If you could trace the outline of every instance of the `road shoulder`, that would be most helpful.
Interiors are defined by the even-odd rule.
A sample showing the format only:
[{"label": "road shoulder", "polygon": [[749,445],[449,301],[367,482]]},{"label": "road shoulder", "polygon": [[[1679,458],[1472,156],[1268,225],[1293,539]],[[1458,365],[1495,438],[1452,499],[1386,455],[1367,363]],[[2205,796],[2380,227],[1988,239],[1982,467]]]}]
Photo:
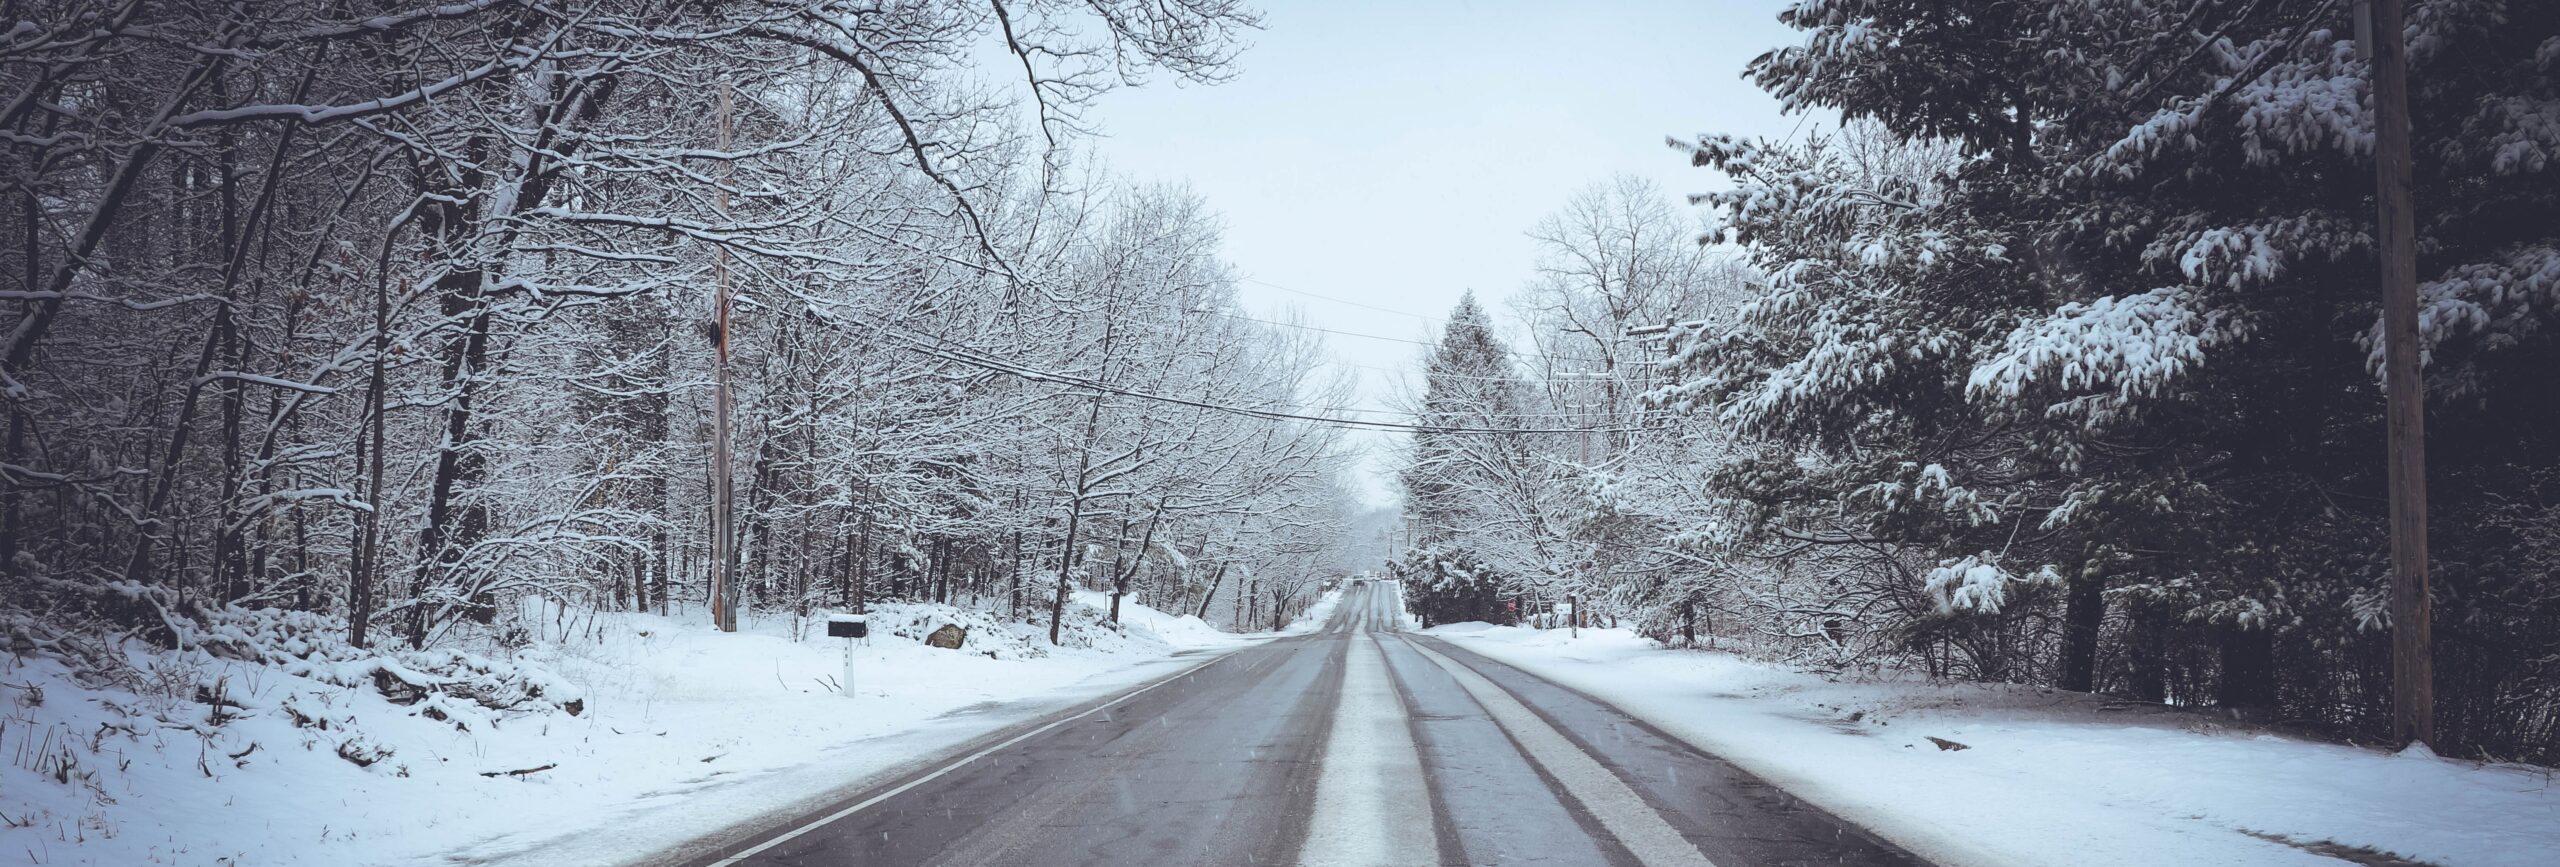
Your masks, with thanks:
[{"label": "road shoulder", "polygon": [[2338,865],[2329,842],[2444,865],[2543,866],[2560,846],[2560,795],[2542,770],[2392,754],[2215,727],[2189,714],[2134,715],[2044,691],[2004,687],[1948,687],[1902,682],[1834,683],[1814,675],[1713,653],[1661,649],[1622,630],[1539,631],[1477,625],[1432,630],[1432,636],[1602,702],[1862,827],[1922,858],[1950,867],[2028,864],[2133,865],[2188,863]]},{"label": "road shoulder", "polygon": [[[717,783],[662,797],[641,797],[564,833],[529,832],[484,840],[416,864],[463,864],[505,867],[576,864],[621,867],[671,867],[704,864],[930,774],[1011,739],[1082,716],[1221,660],[1247,644],[1190,651],[1135,663],[1099,673],[1042,694],[963,707],[902,731],[826,746],[795,766]],[[848,703],[847,713],[863,713],[858,703]]]}]

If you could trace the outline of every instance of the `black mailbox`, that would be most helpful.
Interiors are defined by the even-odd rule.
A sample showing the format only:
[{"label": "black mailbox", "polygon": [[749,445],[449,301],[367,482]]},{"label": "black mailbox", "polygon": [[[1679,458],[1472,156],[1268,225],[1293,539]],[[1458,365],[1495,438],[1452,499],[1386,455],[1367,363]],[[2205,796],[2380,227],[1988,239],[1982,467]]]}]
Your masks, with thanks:
[{"label": "black mailbox", "polygon": [[846,638],[867,638],[868,632],[867,620],[858,616],[850,617],[839,616],[829,620],[827,625],[829,637]]}]

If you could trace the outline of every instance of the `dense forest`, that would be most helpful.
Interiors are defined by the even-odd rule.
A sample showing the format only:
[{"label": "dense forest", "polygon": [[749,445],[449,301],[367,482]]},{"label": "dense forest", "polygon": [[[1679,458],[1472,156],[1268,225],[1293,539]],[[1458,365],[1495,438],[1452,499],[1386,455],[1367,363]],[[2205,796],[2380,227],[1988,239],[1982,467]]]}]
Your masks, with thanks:
[{"label": "dense forest", "polygon": [[1341,432],[1272,414],[1336,390],[1307,334],[1242,318],[1214,216],[1184,189],[1130,184],[1076,153],[1082,113],[1109,89],[1151,78],[1215,82],[1258,17],[1236,3],[707,3],[622,0],[236,3],[9,2],[0,66],[7,136],[5,421],[0,596],[19,649],[99,661],[86,636],[123,634],[174,646],[228,610],[317,612],[356,647],[523,634],[521,599],[706,617],[723,568],[749,610],[802,614],[885,599],[960,601],[1056,623],[1074,585],[1163,607],[1239,624],[1285,621],[1342,569],[1344,525],[1360,507],[1341,487]]},{"label": "dense forest", "polygon": [[[2346,739],[2386,736],[2391,703],[2384,435],[2368,76],[2347,4],[1814,0],[1783,13],[1805,41],[1762,54],[1746,74],[1794,110],[1833,113],[1844,125],[1771,142],[1713,134],[1672,142],[1698,168],[1703,233],[1633,182],[1593,188],[1537,229],[1545,254],[1507,335],[1470,299],[1451,315],[1415,410],[1440,425],[1544,419],[1500,438],[1416,437],[1403,477],[1415,543],[1398,561],[1424,618],[1626,616],[1663,639],[1733,647],[1840,669],[1899,665],[1947,678],[2045,685],[2203,708]],[[2550,762],[2560,751],[2560,263],[2560,7],[2518,0],[2413,3],[2407,30],[2413,94],[2440,750]]]}]

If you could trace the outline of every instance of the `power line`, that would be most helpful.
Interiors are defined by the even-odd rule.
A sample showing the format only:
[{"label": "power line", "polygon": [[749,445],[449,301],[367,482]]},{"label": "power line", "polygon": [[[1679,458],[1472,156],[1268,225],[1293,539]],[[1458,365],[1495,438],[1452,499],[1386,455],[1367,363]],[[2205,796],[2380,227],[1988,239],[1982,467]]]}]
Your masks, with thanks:
[{"label": "power line", "polygon": [[1381,312],[1411,317],[1436,327],[1440,323],[1436,319],[1420,314],[1372,305],[1284,286],[1257,278],[1244,278],[1248,282],[1290,293],[1340,304]]},{"label": "power line", "polygon": [[1607,432],[1635,432],[1635,428],[1487,428],[1428,425],[1335,417],[1230,405],[1143,392],[1075,375],[1047,371],[928,335],[933,342],[950,346],[949,350],[883,325],[856,320],[875,331],[925,355],[1029,381],[1061,383],[1107,393],[1267,420],[1304,422],[1338,428],[1419,433],[1480,434],[1555,434]]},{"label": "power line", "polygon": [[[1635,410],[1627,412],[1608,412],[1592,407],[1585,411],[1526,412],[1514,413],[1486,413],[1476,414],[1485,418],[1514,419],[1587,418],[1609,415],[1628,415],[1633,416],[1670,414],[1670,410]],[[1400,410],[1378,409],[1332,405],[1314,405],[1301,408],[1331,412],[1343,412],[1406,416],[1411,414]]]},{"label": "power line", "polygon": [[960,357],[928,352],[944,359],[1029,380],[1057,382],[1123,396],[1198,408],[1261,419],[1295,421],[1347,429],[1418,433],[1479,434],[1551,434],[1601,432],[1632,432],[1633,428],[1486,428],[1430,425],[1345,418],[1228,405],[1143,392],[1093,380],[1033,369],[986,363]]},{"label": "power line", "polygon": [[[1520,376],[1492,376],[1445,373],[1435,374],[1441,378],[1475,381],[1497,381],[1530,384],[1573,384],[1588,385],[1608,382],[1613,377],[1609,371],[1588,371],[1582,376],[1528,377]],[[1428,377],[1435,375],[1426,370],[1389,367],[1337,360],[1334,364],[1393,374],[1414,374]],[[1649,366],[1647,362],[1632,361],[1625,364],[1622,371],[1637,371]]]},{"label": "power line", "polygon": [[[1484,376],[1444,373],[1439,377],[1477,381],[1509,381],[1527,384],[1594,383],[1604,382],[1613,376],[1610,370],[1601,369],[1582,371],[1559,371],[1560,376],[1548,377],[1522,376]],[[1433,346],[1437,343],[1342,331],[1307,325],[1269,320],[1204,308],[1186,308],[1185,313],[1220,316],[1237,320],[1349,336]],[[1428,373],[1414,368],[1395,368],[1345,361],[1337,358],[1331,361],[1335,364],[1389,373]],[[1648,366],[1649,362],[1641,360],[1618,361],[1619,370],[1632,371]],[[1111,316],[1111,321],[1139,325],[1145,323]],[[1505,348],[1504,353],[1519,357],[1520,353]],[[1582,360],[1558,356],[1555,360]],[[1593,359],[1591,363],[1608,363]]]},{"label": "power line", "polygon": [[[1345,331],[1317,326],[1258,318],[1229,312],[1206,309],[1193,309],[1188,312],[1219,316],[1237,320],[1351,337],[1402,343],[1426,347],[1439,347],[1438,342]],[[1587,357],[1567,356],[1534,355],[1506,347],[1501,351],[1517,360],[1527,361],[1533,358],[1594,364],[1610,364],[1607,360]]]},{"label": "power line", "polygon": [[1220,316],[1238,320],[1358,338],[1404,343],[1422,346],[1437,346],[1434,342],[1339,330],[1310,325],[1257,318],[1229,312],[1206,309],[1194,309],[1188,312]]}]

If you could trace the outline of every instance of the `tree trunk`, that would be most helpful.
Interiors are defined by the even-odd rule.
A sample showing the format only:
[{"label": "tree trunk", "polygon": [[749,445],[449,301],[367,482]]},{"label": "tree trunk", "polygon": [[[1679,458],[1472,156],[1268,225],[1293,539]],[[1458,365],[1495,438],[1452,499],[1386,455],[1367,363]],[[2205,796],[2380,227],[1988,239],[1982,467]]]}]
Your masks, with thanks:
[{"label": "tree trunk", "polygon": [[358,647],[367,646],[375,590],[380,582],[380,538],[382,526],[384,466],[387,358],[389,342],[387,331],[389,312],[388,263],[397,226],[385,236],[376,265],[374,325],[368,375],[366,430],[356,449],[367,473],[364,494],[368,507],[361,516],[362,534],[350,568],[350,643]]},{"label": "tree trunk", "polygon": [[[1070,493],[1068,519],[1061,550],[1058,581],[1051,609],[1049,636],[1053,645],[1058,645],[1064,606],[1069,597],[1072,566],[1080,559],[1075,544],[1083,508],[1091,483],[1091,459],[1102,403],[1101,395],[1097,394],[1090,401],[1080,449],[1074,489]],[[1106,368],[1113,340],[1112,331],[1106,330],[1103,346]]]},{"label": "tree trunk", "polygon": [[476,167],[484,163],[491,144],[487,136],[474,136],[465,146],[470,162],[454,183],[435,191],[447,198],[429,209],[428,232],[446,266],[434,283],[444,320],[461,322],[461,332],[445,342],[441,385],[447,395],[440,441],[427,504],[428,520],[420,535],[419,564],[412,581],[407,637],[413,647],[423,647],[430,624],[428,595],[439,573],[449,573],[462,559],[462,548],[476,543],[486,518],[475,505],[456,508],[457,491],[478,484],[483,466],[473,446],[474,400],[493,319],[485,300],[485,271],[473,264],[473,242],[480,218],[476,204],[485,175]]},{"label": "tree trunk", "polygon": [[854,588],[851,603],[856,613],[866,612],[869,592],[868,582],[873,552],[873,520],[867,514],[863,520],[855,559]]},{"label": "tree trunk", "polygon": [[1221,562],[1213,575],[1213,579],[1198,608],[1197,617],[1205,621],[1216,591],[1221,585],[1224,573],[1229,569],[1228,564]]},{"label": "tree trunk", "polygon": [[2094,691],[2096,659],[2100,634],[2106,611],[2103,576],[2091,568],[2085,568],[2070,581],[2066,605],[2063,656],[2059,685],[2062,689],[2081,692]]},{"label": "tree trunk", "polygon": [[954,598],[953,575],[953,543],[948,537],[937,539],[938,563],[939,576],[937,580],[937,601],[949,605]]},{"label": "tree trunk", "polygon": [[2167,697],[2165,673],[2167,649],[2165,638],[2166,624],[2158,608],[2149,602],[2133,601],[2131,613],[2132,625],[2128,632],[2125,657],[2126,695],[2144,702],[2163,703]]},{"label": "tree trunk", "polygon": [[[246,398],[236,379],[222,382],[217,412],[221,438],[219,445],[222,464],[221,511],[215,522],[213,567],[216,601],[226,605],[249,593],[245,524],[233,512],[243,492],[241,433]],[[218,318],[230,370],[247,370],[248,341],[241,337],[235,318],[227,315]]]},{"label": "tree trunk", "polygon": [[656,603],[657,613],[662,616],[669,615],[669,597],[672,584],[670,573],[669,550],[669,537],[663,529],[653,534],[654,564],[655,568],[653,593]]},{"label": "tree trunk", "polygon": [[[1110,609],[1110,621],[1116,625],[1120,623],[1121,601],[1128,591],[1131,580],[1143,566],[1147,551],[1159,526],[1165,502],[1161,500],[1151,515],[1146,530],[1142,535],[1137,553],[1125,571],[1115,569],[1113,590]],[[1122,535],[1125,539],[1125,527]]]},{"label": "tree trunk", "polygon": [[[14,584],[18,579],[16,566],[21,528],[21,485],[13,484],[0,485],[0,578]],[[5,451],[0,451],[0,459],[19,466],[24,445],[27,423],[26,415],[15,401],[8,408],[8,429]]]},{"label": "tree trunk", "polygon": [[1017,529],[1012,533],[1009,554],[1010,565],[1009,570],[1010,589],[1009,594],[1009,617],[1018,618],[1022,599],[1022,575],[1021,564],[1022,556],[1021,531]]},{"label": "tree trunk", "polygon": [[835,572],[835,582],[838,605],[850,611],[854,589],[854,574],[859,544],[859,531],[848,529],[842,541]]},{"label": "tree trunk", "polygon": [[1063,540],[1056,588],[1050,611],[1049,639],[1054,646],[1060,643],[1063,609],[1070,596],[1071,570],[1079,558],[1074,548],[1081,517],[1081,499],[1070,510]]},{"label": "tree trunk", "polygon": [[2217,626],[2221,667],[2216,696],[2218,706],[2244,720],[2263,721],[2272,718],[2278,700],[2274,651],[2274,636],[2271,630],[2262,628],[2253,629],[2234,625]]},{"label": "tree trunk", "polygon": [[634,550],[631,554],[629,567],[632,575],[634,596],[630,610],[636,612],[647,612],[650,607],[649,597],[651,576],[649,566],[649,552],[645,550]]},{"label": "tree trunk", "polygon": [[[733,398],[730,381],[731,299],[729,290],[726,248],[718,248],[713,255],[714,283],[714,438],[711,468],[711,532],[712,552],[710,600],[716,627],[723,632],[736,632],[737,592],[734,525],[734,476],[731,451]],[[719,81],[717,146],[725,151],[729,146],[732,91],[729,79],[724,74]],[[728,188],[724,182],[717,195],[718,210],[726,217]],[[723,162],[723,176],[726,180],[729,163]]]},{"label": "tree trunk", "polygon": [[428,499],[428,521],[420,536],[420,564],[414,576],[407,638],[413,647],[423,647],[431,624],[429,597],[439,577],[449,581],[464,560],[464,550],[477,543],[486,530],[487,515],[480,504],[459,502],[465,492],[481,483],[486,464],[474,444],[475,400],[486,356],[493,315],[485,305],[482,271],[467,268],[452,270],[439,280],[445,317],[464,319],[464,331],[448,342],[443,383],[450,393]]}]

